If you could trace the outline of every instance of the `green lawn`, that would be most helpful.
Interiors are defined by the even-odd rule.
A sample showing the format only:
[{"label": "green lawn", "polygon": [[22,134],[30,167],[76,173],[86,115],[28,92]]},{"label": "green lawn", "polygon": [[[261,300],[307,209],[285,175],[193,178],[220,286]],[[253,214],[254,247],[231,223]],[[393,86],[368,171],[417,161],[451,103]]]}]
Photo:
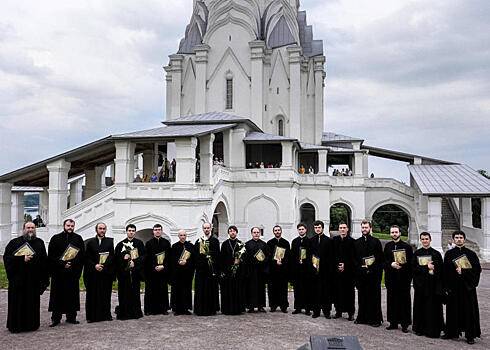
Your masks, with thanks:
[{"label": "green lawn", "polygon": [[8,287],[8,282],[5,269],[3,262],[0,262],[0,289],[7,289]]}]

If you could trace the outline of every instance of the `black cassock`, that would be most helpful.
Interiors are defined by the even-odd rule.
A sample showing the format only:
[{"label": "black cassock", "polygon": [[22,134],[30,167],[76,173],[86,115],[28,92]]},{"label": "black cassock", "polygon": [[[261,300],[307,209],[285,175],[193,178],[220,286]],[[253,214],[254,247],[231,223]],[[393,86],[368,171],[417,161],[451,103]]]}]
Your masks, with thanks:
[{"label": "black cassock", "polygon": [[[334,259],[333,263],[335,280],[334,293],[334,300],[335,310],[337,314],[346,312],[350,315],[353,315],[355,311],[355,257],[354,244],[355,240],[350,236],[343,238],[340,235],[333,238],[332,242]],[[343,272],[338,271],[338,265],[341,263],[345,264]]]},{"label": "black cassock", "polygon": [[[58,322],[62,314],[67,314],[67,318],[72,318],[76,317],[76,312],[80,310],[80,299],[79,280],[82,272],[84,261],[84,242],[81,236],[75,233],[62,232],[53,236],[49,242],[48,251],[48,259],[50,267],[51,282],[49,306],[48,310],[53,312],[53,320]],[[62,256],[69,245],[73,246],[79,250],[75,258],[71,262],[71,268],[64,268],[67,262],[61,260]]]},{"label": "black cassock", "polygon": [[220,251],[219,240],[215,237],[211,236],[209,239],[205,240],[202,238],[197,240],[195,244],[196,255],[195,264],[196,271],[195,276],[194,312],[197,316],[207,316],[216,314],[219,309],[219,286],[218,282]]},{"label": "black cassock", "polygon": [[[171,292],[171,305],[174,312],[178,314],[188,312],[192,307],[192,282],[194,275],[194,268],[195,252],[193,244],[187,241],[183,243],[177,242],[172,245],[171,254],[172,285]],[[191,253],[191,254],[185,265],[181,265],[178,263],[182,255],[184,249]]]},{"label": "black cassock", "polygon": [[[411,324],[411,292],[412,270],[412,264],[413,248],[407,243],[400,240],[397,242],[391,241],[386,243],[384,248],[385,268],[385,285],[387,289],[387,320],[392,326],[400,324],[403,328]],[[401,251],[405,251],[406,262],[402,264],[400,269],[394,269],[391,265],[394,261],[394,251]]]},{"label": "black cassock", "polygon": [[[379,239],[372,237],[370,234],[359,238],[354,242],[355,250],[356,284],[358,291],[358,313],[356,322],[362,324],[379,324],[383,322],[381,303],[381,285],[384,257],[381,243]],[[368,267],[361,267],[366,264],[364,258],[374,257],[374,263]]]},{"label": "black cassock", "polygon": [[[413,315],[413,321],[412,330],[416,333],[425,335],[432,338],[439,338],[444,325],[443,314],[443,290],[442,286],[443,262],[441,254],[433,248],[420,248],[414,252],[412,261],[413,279],[414,294]],[[429,273],[429,269],[423,262],[426,258],[424,257],[429,257],[434,266],[433,274]]]},{"label": "black cassock", "polygon": [[[306,235],[303,237],[299,236],[293,239],[291,246],[291,257],[290,261],[291,273],[291,277],[294,289],[294,310],[300,310],[304,309],[308,312],[311,308],[308,302],[311,291],[309,287],[310,282],[311,264],[311,260],[307,260],[310,255],[309,240]],[[305,248],[303,259],[301,259],[301,250]]]},{"label": "black cassock", "polygon": [[[479,260],[476,254],[471,250],[465,247],[456,247],[446,252],[444,259],[444,285],[447,293],[446,316],[446,335],[457,338],[460,332],[465,332],[466,339],[473,339],[481,335],[479,315],[479,310],[476,289],[479,283],[481,268]],[[454,260],[465,254],[471,265],[471,269],[462,269],[462,275],[457,274]]]},{"label": "black cassock", "polygon": [[[8,293],[8,305],[7,328],[13,333],[38,330],[40,322],[40,296],[48,286],[49,282],[49,278],[47,268],[47,256],[43,240],[36,238],[29,239],[25,236],[12,239],[6,246],[3,259],[9,284]],[[18,249],[22,247],[27,242],[35,253],[29,262],[25,262],[24,256],[14,256]]]},{"label": "black cassock", "polygon": [[[168,313],[169,308],[168,286],[170,275],[170,261],[171,249],[170,242],[166,239],[162,237],[158,238],[154,237],[145,243],[145,284],[144,307],[144,313],[147,315],[155,315]],[[155,269],[158,265],[158,259],[163,259],[163,270],[157,272]]]},{"label": "black cassock", "polygon": [[[118,306],[114,309],[118,320],[122,320],[142,318],[143,314],[141,308],[141,298],[140,294],[141,283],[144,279],[144,267],[145,251],[143,242],[137,238],[133,238],[131,241],[127,238],[118,243],[115,249],[116,270],[116,274],[118,282]],[[133,259],[134,267],[130,269],[129,264],[130,260],[125,260],[124,256],[129,253],[125,251],[123,252],[124,243],[128,243],[132,242],[134,249],[137,249],[137,258]]]},{"label": "black cassock", "polygon": [[[99,237],[94,237],[86,240],[85,257],[85,263],[83,275],[86,289],[86,317],[87,321],[94,322],[101,321],[112,320],[111,308],[112,285],[114,278],[114,245],[113,238],[104,237],[99,241]],[[100,257],[107,254],[106,262],[103,264],[104,268],[100,271],[96,270],[95,266],[101,262]]]},{"label": "black cassock", "polygon": [[244,246],[242,242],[236,239],[235,240],[227,239],[221,244],[220,258],[221,282],[220,280],[221,292],[221,312],[226,315],[238,315],[245,311],[245,283],[246,261],[245,263],[246,253],[243,254],[241,261],[237,268],[235,273],[233,273],[232,269],[235,260],[234,256],[240,249],[240,245]]},{"label": "black cassock", "polygon": [[[247,270],[246,281],[246,307],[249,309],[258,308],[262,308],[266,306],[266,296],[265,287],[267,279],[268,269],[268,265],[270,257],[269,247],[262,239],[256,240],[251,239],[244,244],[247,252],[246,259]],[[261,262],[260,258],[261,256],[260,251],[262,251],[264,258]]]},{"label": "black cassock", "polygon": [[[278,239],[274,237],[270,240],[267,243],[271,255],[269,268],[268,291],[269,305],[272,310],[278,307],[284,310],[289,306],[288,297],[289,268],[290,254],[291,254],[289,242],[283,238]],[[274,257],[277,247],[285,249],[284,257],[281,261],[281,265],[278,264]]]},{"label": "black cassock", "polygon": [[[309,263],[311,271],[311,282],[310,287],[311,299],[311,306],[314,313],[318,315],[322,309],[324,315],[330,317],[333,299],[332,295],[334,290],[332,274],[333,266],[333,254],[332,250],[331,239],[324,234],[320,234],[310,238],[309,244],[310,248]],[[320,260],[318,268],[313,267],[313,261],[314,257],[319,258]]]}]

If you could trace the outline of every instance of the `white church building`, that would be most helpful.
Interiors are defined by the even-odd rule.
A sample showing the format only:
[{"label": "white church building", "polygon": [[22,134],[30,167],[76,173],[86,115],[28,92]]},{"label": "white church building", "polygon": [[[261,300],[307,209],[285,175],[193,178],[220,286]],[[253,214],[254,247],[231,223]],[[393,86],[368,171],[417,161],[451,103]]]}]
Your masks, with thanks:
[{"label": "white church building", "polygon": [[[202,222],[212,221],[220,240],[226,239],[226,226],[233,224],[239,228],[239,238],[249,240],[251,225],[263,228],[264,239],[272,238],[272,226],[282,225],[285,238],[292,240],[296,235],[296,225],[301,221],[321,220],[329,227],[331,206],[342,205],[347,209],[353,237],[360,237],[360,221],[372,218],[377,209],[387,204],[396,205],[409,216],[409,240],[416,245],[421,230],[432,233],[434,247],[442,251],[446,237],[445,216],[451,217],[477,247],[482,258],[490,261],[490,181],[466,165],[370,146],[364,140],[324,131],[324,90],[328,80],[322,40],[315,40],[305,12],[299,9],[299,0],[194,0],[193,13],[177,52],[169,57],[166,73],[166,119],[153,129],[110,136],[0,176],[0,246],[4,245],[21,231],[24,215],[24,192],[40,192],[40,214],[47,227],[38,229],[38,235],[47,242],[53,234],[61,231],[63,219],[71,218],[76,221],[76,231],[85,238],[93,236],[96,222],[106,222],[109,233],[117,242],[125,237],[125,226],[131,223],[137,226],[138,236],[145,240],[151,237],[151,227],[160,222],[169,239],[174,243],[179,229],[186,229],[192,242],[200,235]],[[380,157],[407,163],[410,176],[409,186],[395,179],[374,177],[368,172],[369,157]],[[480,201],[480,227],[473,227],[472,199]],[[157,182],[134,182],[138,179],[156,173]],[[334,171],[345,169],[344,176],[332,176]]]}]

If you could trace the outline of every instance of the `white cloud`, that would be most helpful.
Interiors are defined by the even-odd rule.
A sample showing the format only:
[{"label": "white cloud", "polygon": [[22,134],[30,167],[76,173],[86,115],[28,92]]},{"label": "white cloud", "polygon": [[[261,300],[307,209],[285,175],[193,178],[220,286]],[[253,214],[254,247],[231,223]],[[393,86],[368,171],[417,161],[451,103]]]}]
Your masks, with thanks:
[{"label": "white cloud", "polygon": [[[490,169],[487,141],[490,137],[490,129],[486,126],[490,117],[489,77],[490,73],[490,3],[486,0],[466,2],[454,0],[303,0],[301,4],[313,26],[315,38],[324,39],[327,57],[326,126],[330,130],[365,138],[368,144],[464,162],[476,168]],[[4,155],[0,161],[0,173],[13,169],[112,133],[148,128],[157,125],[164,118],[165,90],[163,65],[167,63],[167,56],[175,52],[191,13],[192,1],[147,0],[35,1],[3,0],[0,16],[0,145]],[[375,173],[393,175],[393,165],[376,165]]]}]

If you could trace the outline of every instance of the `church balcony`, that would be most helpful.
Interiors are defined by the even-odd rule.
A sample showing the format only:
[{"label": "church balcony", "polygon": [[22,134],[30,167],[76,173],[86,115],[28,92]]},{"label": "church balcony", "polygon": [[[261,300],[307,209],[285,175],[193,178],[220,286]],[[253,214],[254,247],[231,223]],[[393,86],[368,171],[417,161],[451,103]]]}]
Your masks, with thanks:
[{"label": "church balcony", "polygon": [[153,183],[132,183],[127,185],[126,199],[133,200],[174,200],[183,199],[187,200],[191,199],[196,200],[209,200],[213,194],[212,187],[209,185],[197,183],[187,184],[179,184],[171,182],[163,183],[159,183],[157,182]]}]

